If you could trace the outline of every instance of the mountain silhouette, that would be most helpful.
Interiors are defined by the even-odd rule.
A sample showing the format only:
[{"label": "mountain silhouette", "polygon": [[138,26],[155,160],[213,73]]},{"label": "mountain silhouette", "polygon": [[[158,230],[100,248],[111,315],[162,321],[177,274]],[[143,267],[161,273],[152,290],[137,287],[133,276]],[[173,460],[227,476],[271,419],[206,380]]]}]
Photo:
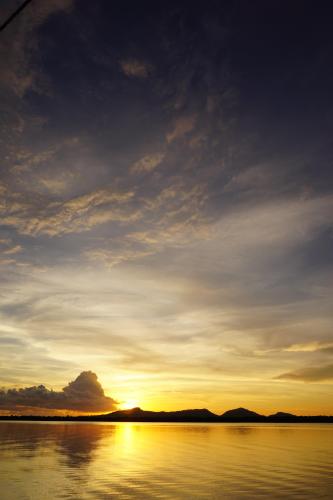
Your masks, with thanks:
[{"label": "mountain silhouette", "polygon": [[163,411],[156,412],[152,411],[145,411],[138,407],[135,408],[113,412],[109,414],[100,416],[103,420],[106,419],[110,421],[142,421],[161,422],[165,421],[176,422],[192,422],[196,421],[199,422],[218,421],[218,416],[206,409],[194,409],[174,411],[167,412]]},{"label": "mountain silhouette", "polygon": [[267,419],[274,421],[279,420],[277,421],[284,422],[289,422],[295,420],[297,420],[299,417],[290,413],[282,412],[281,411],[274,414],[268,416]]},{"label": "mountain silhouette", "polygon": [[91,421],[104,422],[189,422],[216,423],[220,422],[231,423],[271,422],[278,423],[333,423],[333,416],[325,416],[321,415],[313,416],[299,416],[284,412],[278,412],[268,416],[262,415],[242,407],[226,411],[221,415],[214,414],[209,409],[193,409],[174,411],[147,411],[136,407],[131,409],[119,410],[107,414],[95,415],[69,416],[37,416],[39,415],[19,416],[15,415],[9,416],[0,416],[0,420],[45,421],[83,421],[87,422]]},{"label": "mountain silhouette", "polygon": [[248,410],[244,408],[241,407],[239,408],[227,411],[223,414],[220,417],[221,420],[226,421],[252,422],[261,421],[265,420],[266,417],[255,412]]}]

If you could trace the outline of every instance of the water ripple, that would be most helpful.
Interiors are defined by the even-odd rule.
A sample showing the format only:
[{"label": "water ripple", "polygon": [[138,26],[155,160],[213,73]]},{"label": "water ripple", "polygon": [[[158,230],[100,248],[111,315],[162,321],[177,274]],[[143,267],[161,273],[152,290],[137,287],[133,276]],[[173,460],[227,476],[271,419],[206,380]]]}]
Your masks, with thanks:
[{"label": "water ripple", "polygon": [[1,500],[36,500],[173,499],[279,499],[333,499],[333,425],[289,425],[157,424],[42,423],[0,422],[0,478]]}]

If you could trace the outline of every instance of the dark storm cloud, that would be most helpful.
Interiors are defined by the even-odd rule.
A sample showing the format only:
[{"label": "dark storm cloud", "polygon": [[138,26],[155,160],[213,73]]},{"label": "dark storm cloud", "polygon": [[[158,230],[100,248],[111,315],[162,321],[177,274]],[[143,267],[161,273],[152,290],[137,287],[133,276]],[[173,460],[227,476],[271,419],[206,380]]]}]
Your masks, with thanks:
[{"label": "dark storm cloud", "polygon": [[25,407],[38,409],[39,408],[43,409],[64,410],[86,412],[97,412],[108,411],[114,409],[117,403],[114,399],[105,396],[103,388],[97,378],[96,374],[90,371],[86,371],[81,373],[77,378],[66,386],[59,392],[47,389],[44,385],[35,386],[17,389],[0,390],[0,408],[6,410],[19,411]]}]

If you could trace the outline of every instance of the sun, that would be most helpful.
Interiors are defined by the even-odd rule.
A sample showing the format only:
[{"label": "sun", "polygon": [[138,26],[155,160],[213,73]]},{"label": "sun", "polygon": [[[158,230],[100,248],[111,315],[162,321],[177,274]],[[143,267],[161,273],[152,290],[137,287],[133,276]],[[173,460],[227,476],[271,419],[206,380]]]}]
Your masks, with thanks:
[{"label": "sun", "polygon": [[139,400],[134,398],[129,398],[120,404],[120,409],[124,410],[129,409],[131,409],[139,406]]}]

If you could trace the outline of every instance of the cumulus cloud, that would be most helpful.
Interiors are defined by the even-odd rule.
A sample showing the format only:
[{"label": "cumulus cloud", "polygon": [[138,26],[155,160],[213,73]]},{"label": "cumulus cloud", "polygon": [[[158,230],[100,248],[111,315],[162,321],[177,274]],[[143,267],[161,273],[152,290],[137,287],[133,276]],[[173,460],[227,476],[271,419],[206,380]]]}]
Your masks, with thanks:
[{"label": "cumulus cloud", "polygon": [[110,397],[106,396],[96,374],[91,371],[83,371],[75,380],[71,382],[60,391],[55,391],[47,389],[44,385],[15,389],[0,390],[0,409],[18,412],[22,412],[25,408],[34,409],[41,409],[64,410],[91,413],[95,413],[112,410],[117,406],[117,401]]},{"label": "cumulus cloud", "polygon": [[321,366],[314,366],[308,367],[293,371],[282,374],[275,378],[283,380],[289,380],[309,382],[332,381],[333,379],[333,364],[328,364]]}]

